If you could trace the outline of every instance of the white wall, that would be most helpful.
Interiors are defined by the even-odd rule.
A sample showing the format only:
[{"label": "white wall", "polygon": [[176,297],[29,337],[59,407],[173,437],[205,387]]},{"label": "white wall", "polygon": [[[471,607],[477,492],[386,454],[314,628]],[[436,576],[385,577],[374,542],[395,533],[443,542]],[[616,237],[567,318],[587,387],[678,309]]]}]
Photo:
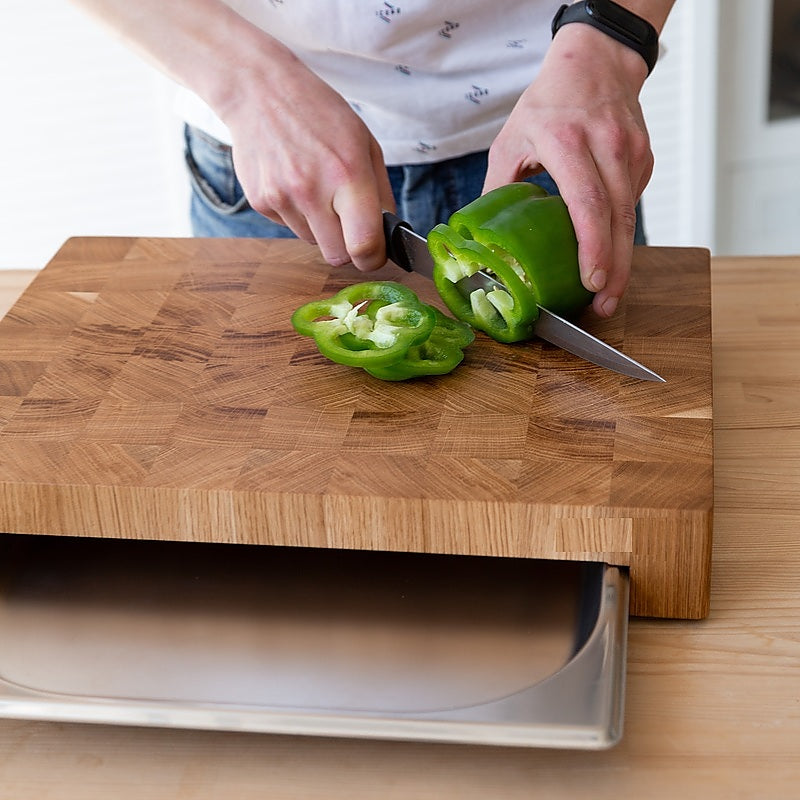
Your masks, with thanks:
[{"label": "white wall", "polygon": [[662,55],[642,91],[641,102],[650,134],[655,160],[654,174],[643,196],[645,220],[650,245],[715,247],[715,211],[717,168],[717,68],[719,0],[677,0],[661,35]]},{"label": "white wall", "polygon": [[[772,4],[755,0],[718,0],[725,3],[725,13],[721,18],[721,34],[727,45],[720,50],[720,74],[725,77],[720,93],[720,118],[726,121],[725,135],[719,137],[719,178],[717,186],[717,252],[722,254],[775,255],[800,253],[800,112],[779,120],[770,120],[768,106],[772,28]],[[783,25],[791,45],[800,41],[800,9],[795,1],[793,9],[786,7]]]},{"label": "white wall", "polygon": [[171,110],[171,84],[66,0],[4,0],[0,32],[0,95],[4,104],[0,130],[0,173],[3,185],[0,195],[0,269],[43,267],[65,239],[74,235],[189,235],[187,204],[188,184],[182,170],[180,123]]}]

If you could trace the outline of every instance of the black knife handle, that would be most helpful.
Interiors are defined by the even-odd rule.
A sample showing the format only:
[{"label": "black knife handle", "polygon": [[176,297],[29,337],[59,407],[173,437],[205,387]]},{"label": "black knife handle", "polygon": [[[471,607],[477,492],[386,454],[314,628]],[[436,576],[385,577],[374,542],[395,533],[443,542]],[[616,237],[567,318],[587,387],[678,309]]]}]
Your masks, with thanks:
[{"label": "black knife handle", "polygon": [[410,224],[391,212],[387,211],[383,211],[383,225],[385,238],[387,259],[391,260],[406,271],[412,271],[398,238],[396,234],[399,228],[405,228],[409,230],[413,230]]}]

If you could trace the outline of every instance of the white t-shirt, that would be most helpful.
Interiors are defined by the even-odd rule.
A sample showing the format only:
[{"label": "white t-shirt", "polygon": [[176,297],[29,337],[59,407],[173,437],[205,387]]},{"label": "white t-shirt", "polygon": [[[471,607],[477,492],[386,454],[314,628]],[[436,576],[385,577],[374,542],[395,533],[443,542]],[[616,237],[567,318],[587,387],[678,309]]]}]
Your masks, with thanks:
[{"label": "white t-shirt", "polygon": [[[225,0],[238,13],[288,46],[303,62],[345,98],[364,121],[382,147],[386,164],[407,164],[437,161],[488,148],[521,94],[536,75],[550,41],[550,23],[560,4],[551,0],[397,0],[391,3],[378,0]],[[225,126],[199,98],[185,91],[179,108],[185,119],[223,142],[232,141]]]}]

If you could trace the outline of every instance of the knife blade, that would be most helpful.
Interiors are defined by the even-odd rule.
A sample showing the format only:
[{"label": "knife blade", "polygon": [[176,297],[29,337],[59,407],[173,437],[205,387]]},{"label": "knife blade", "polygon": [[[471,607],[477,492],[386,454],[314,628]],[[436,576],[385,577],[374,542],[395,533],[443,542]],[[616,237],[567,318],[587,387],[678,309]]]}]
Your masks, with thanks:
[{"label": "knife blade", "polygon": [[[665,382],[664,378],[630,357],[557,314],[539,306],[539,316],[533,326],[537,336],[577,356],[597,365],[630,377],[648,381]],[[406,271],[418,273],[429,279],[433,279],[433,261],[425,238],[414,232],[410,224],[391,212],[383,211],[383,223],[388,258]],[[467,293],[481,287],[488,291],[502,285],[490,275],[481,271],[458,282]]]}]

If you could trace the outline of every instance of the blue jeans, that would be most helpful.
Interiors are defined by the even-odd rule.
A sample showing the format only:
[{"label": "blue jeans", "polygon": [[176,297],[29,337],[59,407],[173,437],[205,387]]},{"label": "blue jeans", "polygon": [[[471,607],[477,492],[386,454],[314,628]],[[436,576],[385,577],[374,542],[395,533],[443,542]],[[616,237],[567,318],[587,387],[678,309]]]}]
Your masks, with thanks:
[{"label": "blue jeans", "polygon": [[[291,230],[267,219],[251,208],[235,174],[230,146],[221,143],[196,128],[185,126],[185,155],[192,188],[190,215],[194,236],[231,237],[295,238]],[[487,167],[487,150],[435,163],[387,167],[397,207],[397,213],[419,233],[425,235],[438,223],[447,221],[451,214],[480,195]],[[555,194],[558,190],[550,175],[544,172],[527,179]],[[636,244],[646,244],[641,207],[637,206]]]}]

